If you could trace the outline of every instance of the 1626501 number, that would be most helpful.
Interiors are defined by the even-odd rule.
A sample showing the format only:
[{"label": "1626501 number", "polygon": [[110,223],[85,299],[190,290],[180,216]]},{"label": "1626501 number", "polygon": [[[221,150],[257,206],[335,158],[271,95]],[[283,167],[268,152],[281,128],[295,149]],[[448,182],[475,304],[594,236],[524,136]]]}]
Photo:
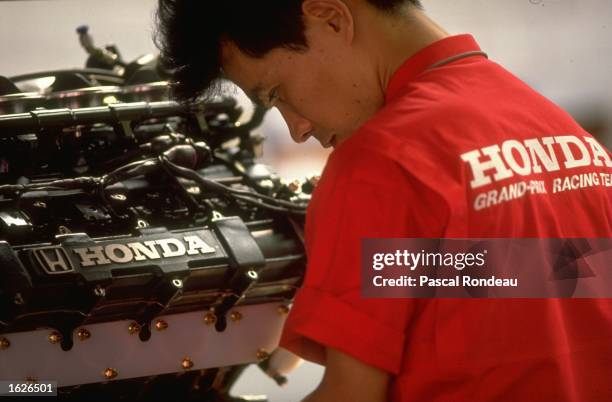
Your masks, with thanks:
[{"label": "1626501 number", "polygon": [[39,381],[35,382],[29,381],[18,381],[0,381],[0,396],[11,396],[9,395],[18,396],[22,395],[35,396],[52,396],[57,395],[57,381]]},{"label": "1626501 number", "polygon": [[13,384],[9,384],[9,392],[21,393],[25,392],[30,393],[38,393],[53,392],[53,388],[51,384],[44,384],[34,383],[36,384],[28,383],[17,383]]}]

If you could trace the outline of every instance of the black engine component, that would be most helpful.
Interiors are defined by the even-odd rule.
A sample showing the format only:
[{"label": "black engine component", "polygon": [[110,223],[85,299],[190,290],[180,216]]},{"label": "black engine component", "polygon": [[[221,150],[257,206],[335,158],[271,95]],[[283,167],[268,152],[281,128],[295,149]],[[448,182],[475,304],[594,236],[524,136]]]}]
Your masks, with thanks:
[{"label": "black engine component", "polygon": [[[262,138],[252,132],[261,123],[264,112],[257,109],[248,124],[237,123],[242,111],[231,98],[186,105],[167,100],[169,88],[151,62],[124,63],[115,48],[95,49],[85,28],[79,28],[80,39],[90,56],[87,69],[23,75],[1,85],[4,91],[42,77],[54,77],[53,84],[33,94],[7,94],[0,96],[0,347],[0,379],[58,380],[62,397],[67,400],[147,400],[169,396],[174,400],[232,400],[226,393],[247,363],[265,359],[271,350],[258,348],[241,351],[251,336],[269,348],[276,342],[281,322],[277,310],[284,313],[301,281],[306,261],[300,231],[309,196],[294,185],[286,186],[269,168],[256,162]],[[209,350],[230,348],[220,355],[195,351],[187,358],[184,349],[192,332],[205,330]],[[156,364],[146,363],[151,354],[160,353],[161,338],[167,355]],[[84,340],[111,333],[87,350]],[[40,361],[57,362],[60,358],[63,369],[54,371]],[[231,324],[253,314],[242,330]],[[164,332],[169,322],[185,329]],[[135,352],[132,366],[122,358]],[[137,335],[139,344],[132,344],[131,334]],[[183,362],[172,369],[175,358]],[[205,329],[209,323],[217,335]],[[148,77],[156,82],[140,82]]]}]

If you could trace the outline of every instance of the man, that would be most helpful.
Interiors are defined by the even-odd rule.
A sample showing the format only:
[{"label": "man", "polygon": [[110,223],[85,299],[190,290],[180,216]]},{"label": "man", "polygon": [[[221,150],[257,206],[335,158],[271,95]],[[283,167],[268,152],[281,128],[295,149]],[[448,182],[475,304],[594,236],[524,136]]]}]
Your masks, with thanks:
[{"label": "man", "polygon": [[[452,36],[425,15],[417,0],[344,0],[222,1],[160,0],[158,37],[163,55],[176,70],[177,94],[184,99],[193,99],[211,88],[218,77],[230,78],[256,102],[280,110],[295,142],[314,137],[325,147],[334,147],[310,204],[306,223],[307,273],[286,325],[281,345],[326,367],[322,383],[305,401],[524,401],[612,401],[612,304],[610,300],[534,299],[483,300],[367,299],[360,298],[359,261],[360,239],[367,237],[612,237],[612,211],[609,186],[602,181],[588,187],[552,190],[555,179],[571,173],[610,175],[612,168],[610,154],[565,113],[486,57],[471,35]],[[548,191],[525,193],[510,199],[498,197],[503,186],[529,180],[545,182]],[[576,149],[588,152],[588,163],[579,164]]]}]

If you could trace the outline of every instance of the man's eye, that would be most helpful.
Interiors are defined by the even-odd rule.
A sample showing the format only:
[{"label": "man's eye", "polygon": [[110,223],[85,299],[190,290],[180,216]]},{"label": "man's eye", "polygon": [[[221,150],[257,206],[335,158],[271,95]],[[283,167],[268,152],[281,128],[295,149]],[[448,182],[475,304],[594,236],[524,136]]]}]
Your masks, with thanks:
[{"label": "man's eye", "polygon": [[275,107],[278,101],[279,101],[278,92],[278,87],[275,87],[268,93],[267,104],[268,107]]}]

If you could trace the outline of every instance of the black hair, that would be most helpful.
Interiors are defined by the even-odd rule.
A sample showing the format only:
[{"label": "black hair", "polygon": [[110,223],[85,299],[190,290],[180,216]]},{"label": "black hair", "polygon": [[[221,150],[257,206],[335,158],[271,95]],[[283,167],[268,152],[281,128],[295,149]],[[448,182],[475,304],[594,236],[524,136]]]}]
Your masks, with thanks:
[{"label": "black hair", "polygon": [[[194,100],[213,85],[221,75],[221,45],[224,40],[232,41],[243,53],[256,58],[262,57],[273,48],[285,48],[297,51],[305,51],[307,47],[301,10],[302,0],[158,0],[157,23],[155,42],[161,53],[161,59],[164,66],[173,72],[173,93],[179,100]],[[366,0],[382,11],[391,12],[407,2],[421,8],[420,0]]]}]

